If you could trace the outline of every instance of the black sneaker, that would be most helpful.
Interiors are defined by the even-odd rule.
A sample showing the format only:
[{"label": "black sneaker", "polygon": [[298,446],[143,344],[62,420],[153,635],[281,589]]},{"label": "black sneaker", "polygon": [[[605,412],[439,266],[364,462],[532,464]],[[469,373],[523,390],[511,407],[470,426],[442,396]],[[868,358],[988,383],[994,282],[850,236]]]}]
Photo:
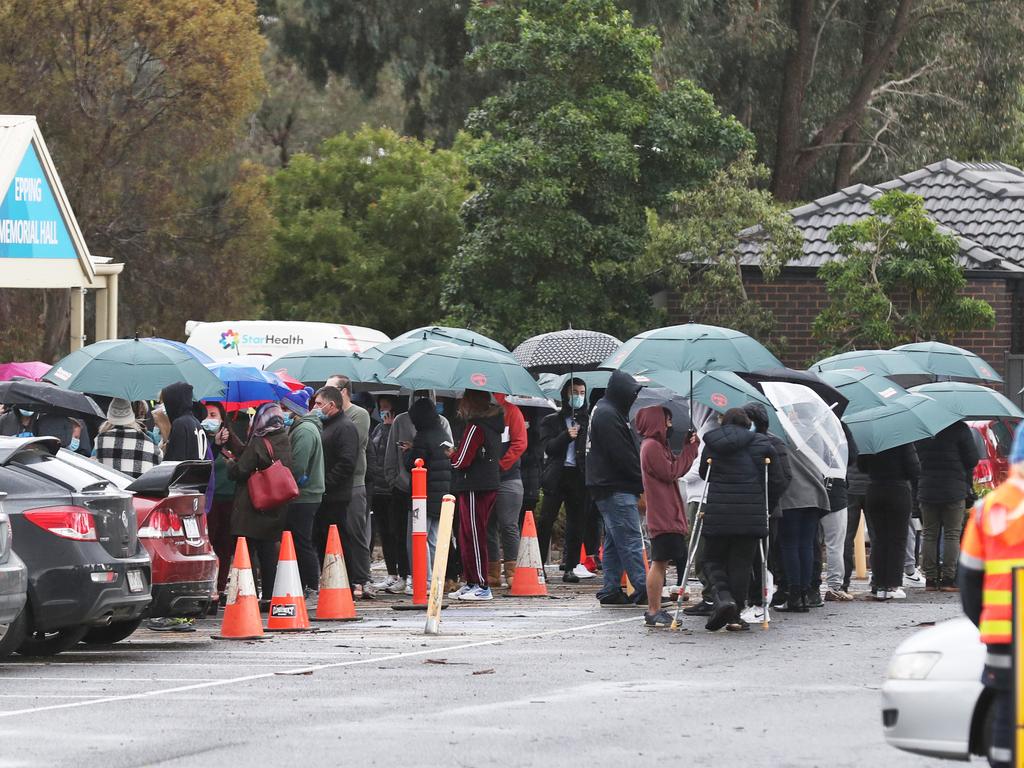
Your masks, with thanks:
[{"label": "black sneaker", "polygon": [[723,600],[715,604],[714,608],[705,626],[708,631],[718,631],[727,624],[738,619],[737,604],[731,599],[729,600]]},{"label": "black sneaker", "polygon": [[809,608],[815,608],[824,607],[824,602],[819,588],[809,588],[806,593],[806,603]]},{"label": "black sneaker", "polygon": [[788,594],[786,590],[780,588],[776,590],[771,599],[770,604],[770,608],[781,608],[786,605]]},{"label": "black sneaker", "polygon": [[634,605],[630,599],[625,593],[620,590],[618,590],[610,594],[599,598],[600,604],[604,606],[615,606]]},{"label": "black sneaker", "polygon": [[729,622],[725,627],[726,630],[732,632],[745,631],[749,631],[749,624],[741,618]]},{"label": "black sneaker", "polygon": [[644,617],[645,623],[648,627],[657,628],[671,627],[673,623],[673,618],[665,610],[661,610],[656,613],[645,612]]},{"label": "black sneaker", "polygon": [[639,606],[644,606],[648,605],[648,596],[646,591],[642,592],[644,593],[635,592],[631,599],[632,603]]},{"label": "black sneaker", "polygon": [[714,604],[710,602],[701,600],[703,601],[683,609],[683,614],[690,616],[710,616],[714,609]]},{"label": "black sneaker", "polygon": [[566,583],[571,583],[575,584],[580,582],[580,578],[574,574],[571,570],[566,570],[563,574],[562,581]]}]

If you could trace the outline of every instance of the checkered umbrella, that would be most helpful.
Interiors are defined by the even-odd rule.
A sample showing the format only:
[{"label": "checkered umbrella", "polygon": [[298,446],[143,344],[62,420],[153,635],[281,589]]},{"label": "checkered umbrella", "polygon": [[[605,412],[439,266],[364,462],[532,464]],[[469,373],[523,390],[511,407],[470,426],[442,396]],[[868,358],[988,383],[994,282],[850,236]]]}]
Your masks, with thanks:
[{"label": "checkered umbrella", "polygon": [[616,351],[621,345],[621,341],[610,335],[594,331],[569,329],[539,335],[525,340],[513,350],[513,356],[528,370],[534,373],[548,372],[562,374],[596,369],[601,362]]}]

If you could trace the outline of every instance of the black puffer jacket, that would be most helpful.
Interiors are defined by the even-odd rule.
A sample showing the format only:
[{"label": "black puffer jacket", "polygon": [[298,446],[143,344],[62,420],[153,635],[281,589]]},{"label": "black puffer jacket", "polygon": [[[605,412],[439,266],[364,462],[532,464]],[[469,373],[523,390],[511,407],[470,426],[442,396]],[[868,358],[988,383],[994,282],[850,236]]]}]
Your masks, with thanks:
[{"label": "black puffer jacket", "polygon": [[860,469],[868,474],[871,486],[903,485],[915,480],[920,476],[920,463],[915,448],[913,444],[904,444],[876,454],[861,454],[858,458],[857,464]]},{"label": "black puffer jacket", "polygon": [[767,437],[735,425],[725,425],[705,433],[700,475],[709,481],[703,531],[708,536],[749,536],[762,537],[768,534],[764,480],[766,459],[771,459],[768,468],[768,506],[773,509],[781,496],[784,481],[782,465]]},{"label": "black puffer jacket", "polygon": [[[566,420],[574,415],[567,397],[571,385],[567,384],[562,391],[562,406],[559,411],[544,417],[540,427],[540,439],[543,447],[544,463],[542,478],[542,486],[546,493],[557,493],[570,442]],[[586,465],[586,450],[589,420],[589,414],[585,408],[575,410],[575,419],[580,429],[575,440],[576,452],[576,465],[578,469],[584,469]]]},{"label": "black puffer jacket", "polygon": [[848,508],[850,491],[849,476],[849,468],[856,465],[858,452],[854,438],[846,425],[841,424],[847,441],[848,450],[847,467],[847,477],[832,479],[826,483],[830,506],[830,511],[835,512]]},{"label": "black puffer jacket", "polygon": [[980,458],[970,429],[965,423],[958,421],[929,439],[918,441],[915,445],[921,468],[917,486],[917,498],[920,503],[947,503],[964,501],[973,489],[973,471]]},{"label": "black puffer jacket", "polygon": [[526,422],[528,446],[520,460],[521,475],[524,488],[524,502],[530,510],[535,506],[539,495],[541,483],[542,465],[544,458],[544,451],[541,439],[541,421],[548,412],[543,409],[532,407],[521,407]]},{"label": "black puffer jacket", "polygon": [[422,459],[427,470],[427,515],[432,518],[439,518],[443,496],[451,492],[452,484],[452,466],[444,445],[451,442],[432,401],[428,399],[421,399],[413,403],[409,411],[410,420],[417,430],[412,442],[412,446],[405,458],[407,467],[411,472],[417,459]]},{"label": "black puffer jacket", "polygon": [[611,375],[605,395],[596,405],[591,415],[586,448],[586,485],[595,499],[603,499],[616,492],[640,495],[643,490],[638,441],[629,424],[629,411],[641,388],[631,375],[615,370]]}]

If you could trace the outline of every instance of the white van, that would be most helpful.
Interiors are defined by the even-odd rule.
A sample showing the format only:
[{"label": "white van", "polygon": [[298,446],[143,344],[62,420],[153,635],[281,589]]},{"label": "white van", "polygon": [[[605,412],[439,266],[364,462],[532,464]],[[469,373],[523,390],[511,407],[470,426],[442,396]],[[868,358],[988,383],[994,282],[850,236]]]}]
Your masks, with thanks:
[{"label": "white van", "polygon": [[383,342],[391,341],[388,336],[376,330],[359,326],[314,322],[270,321],[242,321],[211,322],[188,321],[185,328],[188,344],[204,352],[216,360],[234,360],[262,368],[281,355],[302,349],[319,348],[330,348],[356,352],[361,352]]}]

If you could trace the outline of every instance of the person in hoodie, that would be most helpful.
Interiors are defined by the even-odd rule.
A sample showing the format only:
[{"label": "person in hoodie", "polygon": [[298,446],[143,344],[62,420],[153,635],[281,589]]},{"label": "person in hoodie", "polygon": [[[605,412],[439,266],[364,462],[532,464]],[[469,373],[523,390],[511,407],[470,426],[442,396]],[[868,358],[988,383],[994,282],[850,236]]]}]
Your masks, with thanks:
[{"label": "person in hoodie", "polygon": [[[561,391],[561,409],[556,413],[547,415],[540,424],[540,440],[545,456],[541,479],[544,494],[538,521],[538,539],[542,562],[547,563],[551,533],[564,503],[565,509],[565,526],[563,559],[565,567],[563,582],[578,583],[583,572],[578,569],[580,550],[584,538],[585,518],[588,502],[585,475],[586,449],[589,419],[586,401],[586,384],[581,379],[573,378],[566,382]],[[593,578],[588,570],[585,578]]]},{"label": "person in hoodie", "polygon": [[[417,459],[422,459],[427,472],[427,540],[428,546],[427,575],[428,585],[431,576],[440,518],[440,510],[443,497],[451,492],[452,476],[452,465],[449,457],[451,438],[433,402],[426,397],[414,402],[409,412],[409,416],[416,431],[412,441],[404,450],[406,467],[411,471]],[[412,582],[410,577],[408,584],[411,593]]]},{"label": "person in hoodie", "polygon": [[684,506],[679,490],[678,481],[692,465],[698,450],[696,434],[692,433],[677,457],[668,445],[671,428],[671,411],[658,405],[640,409],[636,415],[637,430],[642,439],[640,450],[640,461],[646,505],[646,516],[648,532],[651,538],[651,562],[646,583],[649,607],[645,614],[645,625],[652,627],[670,627],[674,619],[661,608],[661,595],[664,584],[668,561],[675,561],[678,567],[686,561],[687,551],[686,536],[688,528]]},{"label": "person in hoodie", "polygon": [[[621,371],[613,371],[604,396],[596,405],[590,419],[586,450],[586,485],[604,521],[603,584],[597,595],[601,605],[647,604],[646,577],[643,560],[644,547],[641,530],[638,503],[643,487],[638,444],[629,423],[629,412],[641,388],[632,376]],[[624,571],[636,590],[631,600],[621,589],[621,579]]]},{"label": "person in hoodie", "polygon": [[524,487],[520,467],[520,460],[527,447],[527,436],[524,416],[517,406],[506,401],[506,395],[496,393],[495,400],[502,406],[504,413],[504,431],[502,435],[502,454],[499,462],[500,484],[493,511],[489,519],[487,532],[489,559],[488,584],[492,587],[501,587],[502,554],[504,552],[505,579],[510,586],[514,576],[519,546],[519,515],[524,495]]},{"label": "person in hoodie", "polygon": [[[768,511],[778,503],[784,483],[781,463],[768,437],[753,431],[753,423],[741,408],[727,410],[720,418],[720,427],[706,433],[699,472],[708,484],[702,536],[705,540],[704,569],[713,590],[714,606],[705,627],[712,632],[725,627],[731,630],[747,630],[747,624],[740,616],[740,609],[748,594],[751,572],[760,541],[768,534]],[[766,467],[768,484],[765,488]]]},{"label": "person in hoodie", "polygon": [[322,423],[318,417],[309,413],[308,406],[312,390],[307,388],[286,394],[281,402],[284,424],[288,432],[292,453],[292,471],[299,489],[299,496],[289,504],[285,528],[292,533],[301,583],[305,591],[309,607],[314,607],[319,585],[319,562],[313,542],[313,532],[316,515],[322,501],[325,489],[325,474],[322,438]]},{"label": "person in hoodie", "polygon": [[177,382],[164,387],[160,394],[160,400],[170,424],[170,431],[167,435],[163,461],[206,460],[210,455],[207,435],[193,412],[193,387],[185,382]]},{"label": "person in hoodie", "polygon": [[459,415],[465,426],[458,446],[451,455],[451,463],[455,472],[454,485],[458,492],[458,548],[461,554],[463,574],[466,583],[462,588],[449,594],[454,599],[473,601],[491,600],[493,596],[487,582],[488,566],[487,525],[500,485],[501,440],[504,429],[504,412],[501,406],[492,402],[490,392],[467,389],[460,400]]}]

